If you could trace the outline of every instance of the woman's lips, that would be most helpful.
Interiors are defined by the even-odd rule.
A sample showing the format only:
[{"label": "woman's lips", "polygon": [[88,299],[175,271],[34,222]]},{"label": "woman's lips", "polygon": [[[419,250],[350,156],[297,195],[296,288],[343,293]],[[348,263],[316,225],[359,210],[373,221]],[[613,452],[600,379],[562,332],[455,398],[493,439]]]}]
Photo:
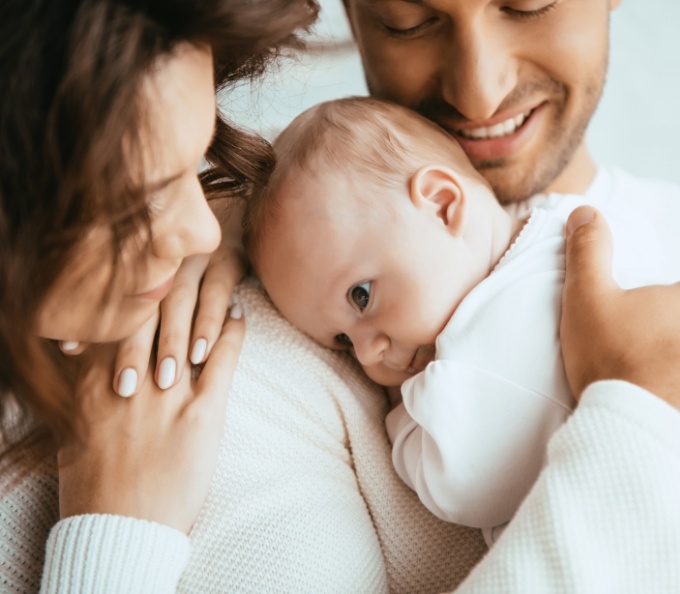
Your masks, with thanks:
[{"label": "woman's lips", "polygon": [[172,288],[175,278],[174,273],[170,278],[157,287],[149,291],[135,295],[138,298],[144,299],[152,301],[161,301],[165,298]]}]

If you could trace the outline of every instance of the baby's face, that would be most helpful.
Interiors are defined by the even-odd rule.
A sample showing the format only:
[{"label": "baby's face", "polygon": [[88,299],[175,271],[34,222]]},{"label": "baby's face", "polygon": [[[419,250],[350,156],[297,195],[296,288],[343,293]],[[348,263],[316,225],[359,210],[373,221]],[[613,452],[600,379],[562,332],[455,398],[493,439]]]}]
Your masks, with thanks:
[{"label": "baby's face", "polygon": [[351,352],[374,381],[387,386],[396,386],[423,369],[433,357],[435,340],[464,296],[486,273],[475,270],[462,239],[450,233],[445,224],[429,210],[416,208],[408,198],[407,190],[382,189],[366,184],[364,196],[356,197],[356,189],[341,175],[327,173],[313,178],[302,174],[282,189],[280,216],[267,224],[264,243],[256,256],[261,279],[276,306],[290,322],[327,347]]}]

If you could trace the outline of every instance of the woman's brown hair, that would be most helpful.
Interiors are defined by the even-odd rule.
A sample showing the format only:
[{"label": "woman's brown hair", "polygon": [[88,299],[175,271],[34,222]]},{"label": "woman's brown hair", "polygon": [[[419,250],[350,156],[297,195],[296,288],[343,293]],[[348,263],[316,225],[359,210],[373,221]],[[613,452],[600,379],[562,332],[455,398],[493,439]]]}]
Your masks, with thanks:
[{"label": "woman's brown hair", "polygon": [[[5,462],[29,449],[46,455],[59,440],[74,433],[73,391],[65,362],[52,342],[35,337],[35,321],[41,303],[57,278],[62,274],[79,241],[93,225],[104,223],[112,230],[113,253],[119,255],[123,241],[149,222],[145,195],[130,176],[129,147],[136,144],[143,119],[140,92],[142,82],[156,62],[183,43],[212,47],[217,90],[258,74],[285,49],[301,45],[297,35],[315,20],[318,9],[315,0],[4,0],[0,5],[0,248],[0,424],[3,444],[0,459]],[[207,156],[210,168],[202,174],[207,196],[242,196],[267,179],[274,163],[271,148],[264,140],[244,133],[218,116],[215,137]]]}]

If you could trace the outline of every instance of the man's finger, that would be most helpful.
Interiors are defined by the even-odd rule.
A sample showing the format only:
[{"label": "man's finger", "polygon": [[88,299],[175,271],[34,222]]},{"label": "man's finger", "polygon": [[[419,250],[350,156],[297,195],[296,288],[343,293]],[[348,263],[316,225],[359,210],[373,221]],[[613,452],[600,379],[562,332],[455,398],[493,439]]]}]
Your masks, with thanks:
[{"label": "man's finger", "polygon": [[580,206],[571,214],[567,223],[565,292],[576,291],[581,293],[590,292],[597,292],[601,289],[610,288],[614,282],[612,278],[612,259],[613,249],[611,232],[603,216],[595,209],[589,206]]}]

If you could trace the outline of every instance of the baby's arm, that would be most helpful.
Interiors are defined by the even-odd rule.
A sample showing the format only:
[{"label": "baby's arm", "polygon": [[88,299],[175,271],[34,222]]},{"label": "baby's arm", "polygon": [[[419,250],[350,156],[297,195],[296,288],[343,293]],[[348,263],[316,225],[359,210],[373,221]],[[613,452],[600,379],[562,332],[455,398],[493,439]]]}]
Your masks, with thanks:
[{"label": "baby's arm", "polygon": [[481,528],[489,528],[503,524],[510,520],[538,476],[543,465],[545,446],[550,436],[564,421],[570,411],[555,402],[485,370],[458,361],[438,360],[431,363],[424,372],[407,381],[402,387],[404,402],[388,415],[387,428],[393,447],[393,462],[399,475],[419,496],[428,509],[443,520]]}]

